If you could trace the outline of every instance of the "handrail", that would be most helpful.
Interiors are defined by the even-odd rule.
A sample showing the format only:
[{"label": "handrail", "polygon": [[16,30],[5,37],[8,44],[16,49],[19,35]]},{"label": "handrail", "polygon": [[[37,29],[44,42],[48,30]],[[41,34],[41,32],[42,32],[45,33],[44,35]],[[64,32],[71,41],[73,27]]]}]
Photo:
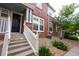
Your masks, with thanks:
[{"label": "handrail", "polygon": [[9,36],[8,38],[8,32],[6,32],[5,35],[3,45],[2,50],[2,54],[0,55],[5,56],[7,56],[8,52],[7,54],[8,50],[8,45],[9,39],[8,41]]},{"label": "handrail", "polygon": [[38,54],[38,41],[39,37],[37,32],[36,36],[24,23],[24,35],[27,40],[32,48],[36,55]]}]

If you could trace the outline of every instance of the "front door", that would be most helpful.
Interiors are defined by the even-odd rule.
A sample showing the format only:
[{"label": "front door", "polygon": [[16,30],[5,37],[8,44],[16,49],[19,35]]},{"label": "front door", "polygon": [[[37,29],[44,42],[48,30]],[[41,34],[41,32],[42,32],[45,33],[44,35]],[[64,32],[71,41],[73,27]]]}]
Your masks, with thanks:
[{"label": "front door", "polygon": [[13,13],[12,25],[12,30],[10,31],[15,32],[19,32],[20,30],[20,15],[14,14]]}]

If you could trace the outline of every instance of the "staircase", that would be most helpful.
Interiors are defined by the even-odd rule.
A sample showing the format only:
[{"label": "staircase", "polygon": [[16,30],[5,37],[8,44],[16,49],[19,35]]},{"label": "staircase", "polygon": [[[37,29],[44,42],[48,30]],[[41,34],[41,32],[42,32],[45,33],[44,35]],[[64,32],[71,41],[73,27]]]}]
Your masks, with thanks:
[{"label": "staircase", "polygon": [[34,56],[35,55],[32,49],[29,44],[25,38],[23,34],[19,33],[12,33],[11,36],[10,42],[8,46],[8,56]]}]

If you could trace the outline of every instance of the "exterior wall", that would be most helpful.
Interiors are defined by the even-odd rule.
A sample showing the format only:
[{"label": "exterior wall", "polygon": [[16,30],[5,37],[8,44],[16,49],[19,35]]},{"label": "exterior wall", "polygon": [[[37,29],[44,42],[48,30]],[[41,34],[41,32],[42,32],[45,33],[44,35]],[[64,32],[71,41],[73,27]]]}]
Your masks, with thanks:
[{"label": "exterior wall", "polygon": [[39,32],[39,36],[42,37],[43,37],[47,36],[48,32],[48,4],[47,3],[43,3],[42,5],[42,9],[38,8],[35,3],[31,3],[29,4],[33,6],[33,15],[40,17],[44,19],[44,32]]},{"label": "exterior wall", "polygon": [[0,40],[4,40],[4,36],[5,34],[4,33],[0,33]]},{"label": "exterior wall", "polygon": [[[39,32],[39,36],[41,37],[45,37],[49,34],[53,36],[58,36],[58,32],[56,30],[56,25],[54,23],[53,28],[53,30],[51,34],[48,30],[48,20],[49,18],[52,19],[54,18],[48,15],[48,9],[49,11],[48,6],[49,8],[48,3],[42,3],[42,9],[38,8],[36,5],[36,3],[29,3],[30,6],[32,6],[33,13],[32,14],[36,16],[40,17],[44,19],[44,32]],[[32,25],[33,27],[32,23],[26,23],[26,24],[33,32],[33,28]]]},{"label": "exterior wall", "polygon": [[[48,16],[48,3],[42,3],[42,9],[39,8],[36,6],[36,3],[29,3],[30,6],[33,6],[31,8],[33,10],[33,13],[32,13],[33,15],[40,17],[44,19],[44,32],[39,32],[39,35],[40,37],[44,37],[47,36],[50,33],[48,32],[48,18],[53,18],[53,17],[50,17]],[[28,23],[26,22],[26,25],[33,31],[33,26],[32,23]],[[53,28],[53,32],[51,33],[51,35],[56,35],[57,33],[56,33],[56,29]],[[0,35],[0,38],[3,38],[3,35]],[[23,20],[25,20],[23,15]],[[21,30],[22,33],[23,29]],[[22,24],[24,21],[22,21]],[[25,12],[23,14],[25,14]],[[22,25],[23,26],[23,25]],[[23,27],[22,27],[23,28]]]}]

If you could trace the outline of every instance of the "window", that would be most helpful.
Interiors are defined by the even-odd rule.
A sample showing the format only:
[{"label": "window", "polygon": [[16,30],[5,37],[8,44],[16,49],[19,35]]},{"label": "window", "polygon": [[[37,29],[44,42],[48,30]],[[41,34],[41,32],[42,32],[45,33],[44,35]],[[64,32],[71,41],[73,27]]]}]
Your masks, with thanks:
[{"label": "window", "polygon": [[55,12],[49,7],[48,8],[48,15],[52,17],[56,16],[55,15]]},{"label": "window", "polygon": [[37,3],[36,6],[41,9],[42,9],[42,3]]},{"label": "window", "polygon": [[38,24],[33,24],[33,28],[34,30],[38,30]]},{"label": "window", "polygon": [[40,31],[43,31],[43,21],[44,20],[40,19]]},{"label": "window", "polygon": [[53,24],[51,19],[49,19],[48,26],[48,31],[51,32],[53,31]]},{"label": "window", "polygon": [[4,32],[3,33],[7,31],[8,29],[8,12],[10,12],[6,9],[2,8],[0,8],[0,32]]},{"label": "window", "polygon": [[36,31],[40,31],[38,32],[43,31],[44,31],[44,20],[41,18],[34,15],[33,16],[33,30]]},{"label": "window", "polygon": [[6,32],[8,30],[7,25],[8,25],[8,21],[6,20],[1,20],[0,18],[0,32]]},{"label": "window", "polygon": [[30,22],[31,24],[32,20],[32,10],[29,8],[27,8],[26,15],[26,22]]}]

